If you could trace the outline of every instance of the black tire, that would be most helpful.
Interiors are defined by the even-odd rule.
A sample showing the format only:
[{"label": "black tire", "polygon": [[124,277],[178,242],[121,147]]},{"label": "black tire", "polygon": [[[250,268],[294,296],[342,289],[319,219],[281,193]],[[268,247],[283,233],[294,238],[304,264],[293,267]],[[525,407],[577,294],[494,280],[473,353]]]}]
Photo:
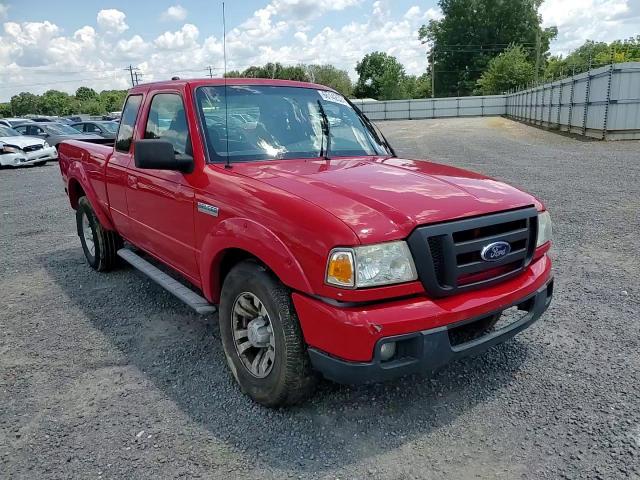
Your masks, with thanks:
[{"label": "black tire", "polygon": [[[242,391],[260,404],[270,407],[278,407],[298,403],[311,395],[317,382],[317,376],[312,370],[306,347],[289,291],[275,276],[264,267],[253,261],[245,261],[235,266],[225,278],[221,294],[219,322],[222,341],[228,365]],[[252,374],[240,358],[233,333],[234,318],[233,311],[237,299],[247,292],[257,297],[264,306],[269,317],[274,343],[274,357],[270,372],[263,378],[258,378]]]},{"label": "black tire", "polygon": [[[77,230],[86,259],[90,266],[94,269],[101,272],[111,270],[117,263],[117,250],[122,247],[122,241],[120,237],[116,232],[104,229],[98,220],[88,199],[84,196],[79,199],[76,215]],[[85,238],[84,231],[84,222],[83,217],[85,217],[91,232],[93,239],[93,248]]]},{"label": "black tire", "polygon": [[34,163],[34,165],[40,167],[46,165],[47,162],[45,161],[40,161],[42,162],[38,162]]}]

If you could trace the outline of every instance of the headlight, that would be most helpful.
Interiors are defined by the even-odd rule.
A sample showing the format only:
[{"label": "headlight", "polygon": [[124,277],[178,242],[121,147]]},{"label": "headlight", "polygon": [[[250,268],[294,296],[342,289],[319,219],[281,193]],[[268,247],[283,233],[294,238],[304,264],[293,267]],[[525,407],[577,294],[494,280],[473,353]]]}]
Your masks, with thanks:
[{"label": "headlight", "polygon": [[2,147],[2,151],[5,153],[21,153],[22,151],[19,147],[7,145],[5,145]]},{"label": "headlight", "polygon": [[330,253],[325,281],[329,284],[341,287],[356,288],[395,284],[416,280],[417,275],[412,256],[405,241],[397,241],[385,243],[351,248],[337,248]]},{"label": "headlight", "polygon": [[552,239],[552,224],[550,214],[546,211],[538,214],[538,230],[536,248],[544,244]]}]

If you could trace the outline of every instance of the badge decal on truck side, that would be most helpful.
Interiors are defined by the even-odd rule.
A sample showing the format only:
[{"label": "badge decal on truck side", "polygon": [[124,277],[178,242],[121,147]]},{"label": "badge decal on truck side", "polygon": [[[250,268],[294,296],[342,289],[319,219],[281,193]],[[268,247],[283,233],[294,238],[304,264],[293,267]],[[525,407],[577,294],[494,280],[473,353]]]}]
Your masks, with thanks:
[{"label": "badge decal on truck side", "polygon": [[204,203],[198,201],[197,205],[197,209],[199,212],[207,214],[216,217],[218,216],[219,211],[218,207]]}]

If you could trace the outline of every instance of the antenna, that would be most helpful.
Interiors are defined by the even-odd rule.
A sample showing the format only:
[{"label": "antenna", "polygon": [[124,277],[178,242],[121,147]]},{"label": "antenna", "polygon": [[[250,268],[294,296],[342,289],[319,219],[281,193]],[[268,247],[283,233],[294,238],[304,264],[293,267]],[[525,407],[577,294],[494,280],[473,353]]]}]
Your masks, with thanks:
[{"label": "antenna", "polygon": [[223,75],[224,79],[225,112],[225,124],[226,146],[226,161],[225,168],[231,168],[230,162],[229,141],[228,114],[227,84],[227,70],[226,47],[226,25],[225,6],[225,2],[222,2],[223,31],[223,51],[224,73]]}]

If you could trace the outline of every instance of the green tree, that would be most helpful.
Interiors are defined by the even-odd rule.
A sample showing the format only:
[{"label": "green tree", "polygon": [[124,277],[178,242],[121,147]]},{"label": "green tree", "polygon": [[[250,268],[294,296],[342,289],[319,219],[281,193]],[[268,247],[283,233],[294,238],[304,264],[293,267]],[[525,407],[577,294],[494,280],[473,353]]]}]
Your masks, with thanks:
[{"label": "green tree", "polygon": [[339,69],[332,65],[308,65],[306,68],[309,80],[315,83],[327,86],[335,90],[348,97],[352,94],[353,86],[348,74],[345,70]]},{"label": "green tree", "polygon": [[477,88],[474,93],[485,95],[501,94],[508,90],[513,89],[526,84],[533,80],[535,75],[535,66],[531,63],[525,50],[520,45],[513,45],[490,61],[487,69],[477,82]]},{"label": "green tree", "polygon": [[12,115],[12,110],[10,101],[5,103],[0,103],[0,117],[11,117]]},{"label": "green tree", "polygon": [[529,60],[535,65],[536,53],[536,44],[539,40],[541,65],[548,59],[550,42],[557,34],[557,30],[554,26],[543,30],[538,9],[543,0],[439,0],[439,5],[443,13],[443,19],[433,20],[419,29],[419,38],[431,46],[435,63],[436,96],[468,95],[474,90],[477,81],[488,66],[490,61],[510,45],[515,44],[523,45]]},{"label": "green tree", "polygon": [[48,90],[40,97],[40,109],[42,114],[49,115],[64,115],[69,113],[70,96],[67,93],[56,90]]},{"label": "green tree", "polygon": [[91,88],[83,86],[77,89],[75,93],[76,100],[84,101],[93,100],[97,98],[98,96],[97,92]]},{"label": "green tree", "polygon": [[[269,62],[263,66],[252,66],[244,70],[240,75],[240,77],[247,78],[267,78],[287,80],[308,81],[309,79],[304,65],[286,66],[279,63],[273,63]],[[238,72],[230,72],[235,74]],[[231,76],[228,73],[227,76]]]},{"label": "green tree", "polygon": [[561,56],[554,56],[550,58],[546,66],[544,74],[546,79],[558,78],[584,72],[591,68],[596,68],[608,64],[612,62],[616,63],[640,61],[640,34],[638,36],[622,40],[617,40],[610,43],[600,42],[595,42],[591,40],[587,40],[584,44],[572,51],[566,58]]},{"label": "green tree", "polygon": [[405,79],[405,72],[404,68],[395,57],[389,55],[383,52],[374,52],[366,55],[361,61],[357,63],[356,70],[359,76],[354,89],[354,95],[358,98],[374,98],[380,100],[386,100],[406,98],[403,83]]},{"label": "green tree", "polygon": [[411,75],[406,76],[403,83],[403,88],[407,98],[427,98],[431,96],[431,76],[426,73],[419,76]]},{"label": "green tree", "polygon": [[30,114],[36,114],[41,113],[40,108],[40,97],[34,94],[27,92],[22,92],[17,95],[12,96],[10,101],[13,112],[14,115],[19,116]]},{"label": "green tree", "polygon": [[98,98],[99,102],[103,107],[105,112],[118,111],[122,109],[127,93],[127,90],[104,90],[99,93]]}]

